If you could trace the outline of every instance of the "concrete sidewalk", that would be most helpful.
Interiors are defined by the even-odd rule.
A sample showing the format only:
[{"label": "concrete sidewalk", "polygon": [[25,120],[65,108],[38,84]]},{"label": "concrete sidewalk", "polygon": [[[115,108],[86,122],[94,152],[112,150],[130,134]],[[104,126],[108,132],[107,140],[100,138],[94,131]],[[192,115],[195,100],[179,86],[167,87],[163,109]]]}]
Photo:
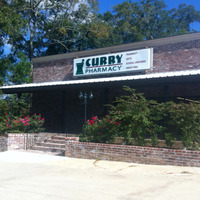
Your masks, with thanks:
[{"label": "concrete sidewalk", "polygon": [[165,166],[142,165],[131,163],[78,159],[33,153],[29,152],[8,151],[6,152],[0,152],[0,200],[169,200],[173,199],[178,200],[200,200],[200,168]]}]

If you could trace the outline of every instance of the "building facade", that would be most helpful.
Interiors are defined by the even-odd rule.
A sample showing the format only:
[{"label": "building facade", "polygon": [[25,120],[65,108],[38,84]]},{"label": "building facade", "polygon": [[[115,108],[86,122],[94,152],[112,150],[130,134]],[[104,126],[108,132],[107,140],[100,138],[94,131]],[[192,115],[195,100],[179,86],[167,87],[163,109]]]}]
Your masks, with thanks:
[{"label": "building facade", "polygon": [[[84,104],[79,98],[80,91],[88,94],[92,91],[94,98],[87,100],[87,116],[89,119],[92,115],[103,116],[108,112],[107,104],[111,104],[116,98],[124,93],[123,86],[126,85],[136,89],[139,92],[143,92],[146,98],[162,101],[173,100],[179,97],[190,99],[200,99],[200,33],[189,34],[171,37],[109,47],[58,55],[35,58],[33,61],[34,65],[33,72],[33,83],[24,85],[6,86],[0,88],[4,93],[13,93],[32,92],[32,112],[41,113],[46,119],[45,125],[48,131],[72,133],[80,133],[84,120]],[[126,66],[124,71],[121,70],[124,64],[121,59],[125,55],[129,55],[124,61]],[[87,67],[83,69],[79,67],[84,65]],[[148,54],[139,53],[144,51]]]}]

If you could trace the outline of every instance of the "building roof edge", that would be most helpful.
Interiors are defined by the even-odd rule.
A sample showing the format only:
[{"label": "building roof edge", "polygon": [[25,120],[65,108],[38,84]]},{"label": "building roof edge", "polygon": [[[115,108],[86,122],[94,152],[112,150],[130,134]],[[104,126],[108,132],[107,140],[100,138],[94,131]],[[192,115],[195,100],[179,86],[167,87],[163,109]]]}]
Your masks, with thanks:
[{"label": "building roof edge", "polygon": [[96,55],[101,55],[109,53],[113,53],[126,51],[139,49],[144,48],[149,48],[164,45],[175,43],[185,42],[190,41],[196,40],[200,40],[200,32],[196,33],[192,33],[181,35],[162,38],[150,40],[136,42],[127,44],[123,44],[114,46],[107,47],[94,49],[90,50],[80,51],[70,53],[60,54],[48,56],[33,58],[33,63],[38,63],[52,61],[54,60],[71,59]]}]

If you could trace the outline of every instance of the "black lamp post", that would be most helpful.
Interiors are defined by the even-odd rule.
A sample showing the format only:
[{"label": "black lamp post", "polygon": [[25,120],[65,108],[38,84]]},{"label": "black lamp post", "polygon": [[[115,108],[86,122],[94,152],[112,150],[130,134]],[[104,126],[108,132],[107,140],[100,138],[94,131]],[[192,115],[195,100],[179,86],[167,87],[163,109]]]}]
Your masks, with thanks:
[{"label": "black lamp post", "polygon": [[80,91],[79,96],[79,98],[82,102],[83,100],[84,108],[84,124],[86,124],[87,116],[87,103],[88,97],[91,101],[93,98],[93,94],[91,91],[88,95],[85,91],[84,93]]},{"label": "black lamp post", "polygon": [[13,106],[13,102],[11,97],[10,100],[10,126],[12,123],[12,118]]},{"label": "black lamp post", "polygon": [[9,122],[11,126],[12,122],[12,118],[13,106],[13,100],[12,95],[7,95],[8,101],[10,104],[10,122]]}]

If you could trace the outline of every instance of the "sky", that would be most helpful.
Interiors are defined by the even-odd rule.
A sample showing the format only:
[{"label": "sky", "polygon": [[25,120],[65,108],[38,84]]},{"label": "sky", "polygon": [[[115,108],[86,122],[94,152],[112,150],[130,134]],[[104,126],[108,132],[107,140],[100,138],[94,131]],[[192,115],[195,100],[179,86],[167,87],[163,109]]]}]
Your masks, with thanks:
[{"label": "sky", "polygon": [[[167,6],[166,10],[167,9],[178,8],[178,6],[182,3],[184,3],[188,5],[193,5],[196,9],[200,11],[200,0],[164,0],[164,1]],[[99,5],[100,13],[103,13],[107,11],[111,11],[113,10],[113,6],[114,6],[125,1],[126,0],[99,0]],[[195,23],[193,24],[192,24],[191,28],[196,29],[194,30],[200,31],[200,23]]]}]

